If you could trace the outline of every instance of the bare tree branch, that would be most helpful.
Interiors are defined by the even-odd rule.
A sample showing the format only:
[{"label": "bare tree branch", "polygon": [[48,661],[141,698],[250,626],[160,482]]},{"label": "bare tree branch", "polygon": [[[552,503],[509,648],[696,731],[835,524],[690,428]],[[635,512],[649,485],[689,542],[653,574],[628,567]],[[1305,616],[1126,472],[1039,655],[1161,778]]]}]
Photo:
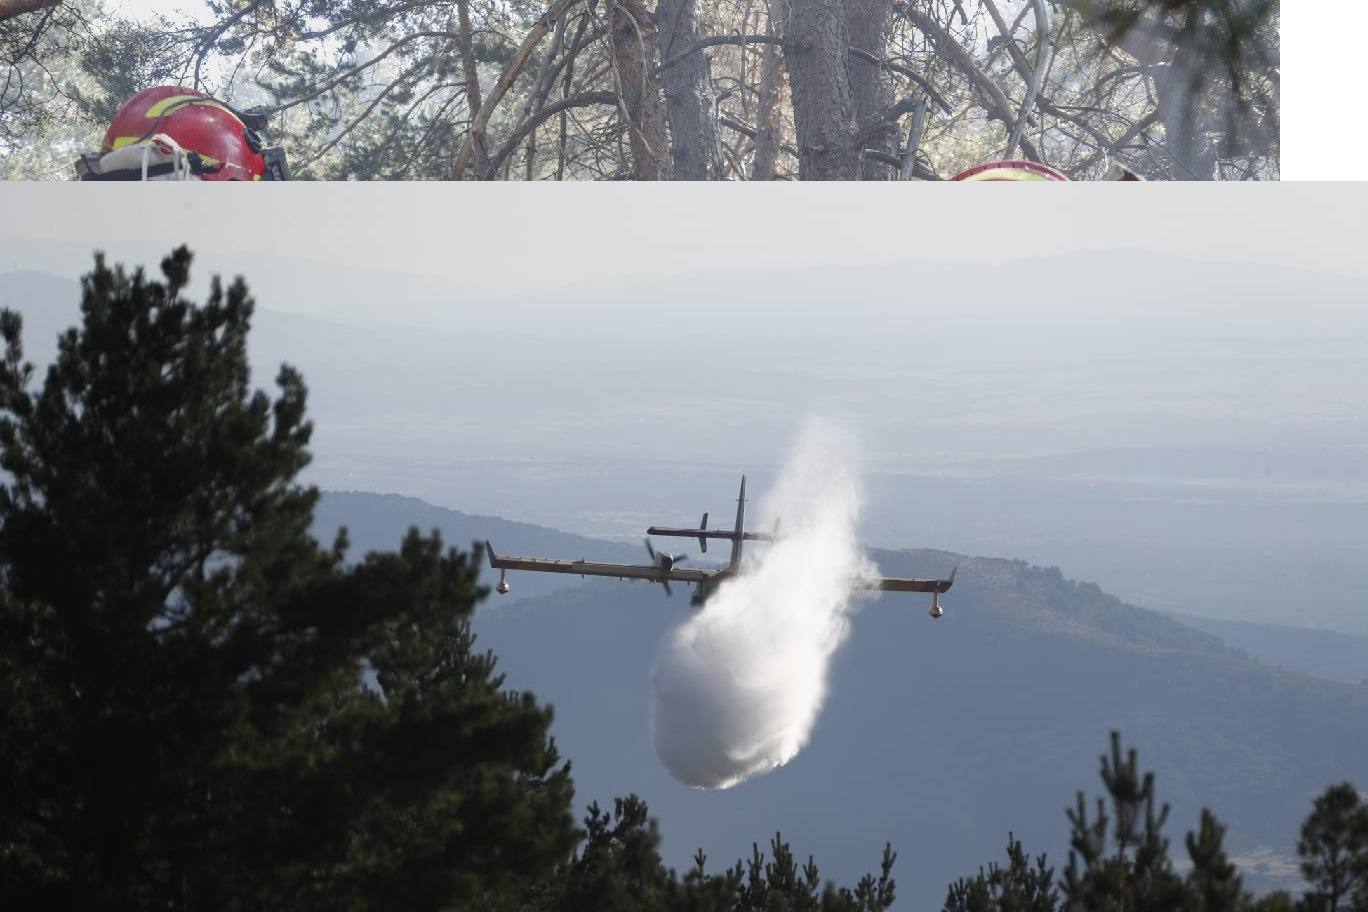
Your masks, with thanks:
[{"label": "bare tree branch", "polygon": [[914,82],[948,115],[951,111],[951,106],[929,81],[914,71],[895,62],[884,59],[862,49],[850,47],[850,55],[861,59],[902,75]]},{"label": "bare tree branch", "polygon": [[902,115],[914,111],[919,104],[924,104],[925,99],[921,94],[904,98],[888,107],[869,123],[861,125],[857,128],[855,142],[861,145],[877,134],[895,125]]},{"label": "bare tree branch", "polygon": [[1137,136],[1153,125],[1158,118],[1158,110],[1149,113],[1135,123],[1114,141],[1108,141],[1076,166],[1074,170],[1078,172],[1084,171],[1095,163],[1107,152],[1115,152],[1123,148]]},{"label": "bare tree branch", "polygon": [[569,109],[598,105],[619,106],[619,99],[616,93],[604,90],[579,93],[547,104],[537,111],[514,132],[491,158],[486,172],[490,174],[496,172],[506,159],[515,152],[518,145],[539,126],[547,120]]},{"label": "bare tree branch", "polygon": [[477,115],[472,122],[451,171],[451,179],[462,180],[477,142],[481,142],[486,127],[490,118],[501,100],[525,65],[535,47],[550,31],[551,25],[579,0],[553,0],[518,48]]},{"label": "bare tree branch", "polygon": [[[719,116],[719,124],[742,134],[754,140],[760,132],[757,128],[743,122],[731,115],[724,113]],[[795,148],[787,144],[781,144],[780,150],[796,158],[798,154]]]},{"label": "bare tree branch", "polygon": [[[1028,116],[1043,86],[1049,61],[1051,47],[1050,20],[1045,0],[1031,0],[1031,6],[1034,11],[1037,33],[1037,62],[1028,83],[1028,87],[1016,120],[1012,126],[1005,157],[1010,159],[1022,137]],[[1011,35],[1006,35],[1007,43],[1012,44]]]},{"label": "bare tree branch", "polygon": [[712,36],[698,40],[682,51],[668,59],[659,66],[657,71],[662,71],[678,64],[691,55],[712,46],[727,45],[741,46],[747,44],[762,43],[782,46],[783,39],[768,35],[751,34],[745,35]]},{"label": "bare tree branch", "polygon": [[[901,168],[903,164],[902,158],[880,150],[867,148],[862,151],[866,158],[877,161],[895,168]],[[944,179],[920,163],[914,163],[913,168],[913,174],[925,180],[939,181]]]},{"label": "bare tree branch", "polygon": [[[915,26],[933,40],[951,62],[971,79],[988,97],[991,102],[995,113],[1009,129],[1016,117],[1016,111],[1002,89],[992,77],[979,68],[970,55],[950,33],[930,16],[910,4],[903,4],[899,11]],[[1043,159],[1040,153],[1031,142],[1023,137],[1020,145],[1031,160],[1039,162]]]}]

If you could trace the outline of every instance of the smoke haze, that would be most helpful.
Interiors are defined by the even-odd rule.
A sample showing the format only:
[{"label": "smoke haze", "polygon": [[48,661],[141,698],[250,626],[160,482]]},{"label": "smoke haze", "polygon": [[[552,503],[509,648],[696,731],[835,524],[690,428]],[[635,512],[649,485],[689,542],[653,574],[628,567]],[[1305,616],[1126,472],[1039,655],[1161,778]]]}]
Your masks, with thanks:
[{"label": "smoke haze", "polygon": [[707,788],[725,788],[789,762],[805,745],[824,701],[830,659],[846,637],[853,604],[852,578],[877,572],[861,555],[854,533],[862,496],[849,434],[827,422],[809,420],[752,528],[766,528],[781,518],[781,539],[771,545],[749,543],[740,575],[722,583],[706,605],[667,635],[652,677],[651,724],[655,750],[670,773],[686,785]]}]

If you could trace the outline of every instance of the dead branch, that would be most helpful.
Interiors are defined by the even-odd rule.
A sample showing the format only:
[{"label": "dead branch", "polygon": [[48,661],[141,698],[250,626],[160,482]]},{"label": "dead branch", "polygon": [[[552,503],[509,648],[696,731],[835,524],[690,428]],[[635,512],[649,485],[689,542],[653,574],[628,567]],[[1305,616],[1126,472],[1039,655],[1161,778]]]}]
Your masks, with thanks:
[{"label": "dead branch", "polygon": [[1133,139],[1154,124],[1158,117],[1158,110],[1153,110],[1130,127],[1119,137],[1113,141],[1107,141],[1085,159],[1077,164],[1074,168],[1075,172],[1083,172],[1108,152],[1114,153],[1128,145]]},{"label": "dead branch", "polygon": [[[916,27],[933,40],[952,63],[969,77],[988,97],[996,114],[1009,129],[1017,113],[1001,88],[992,77],[980,69],[969,54],[949,32],[931,17],[910,4],[904,4],[896,9]],[[1022,149],[1030,160],[1040,162],[1042,158],[1039,152],[1030,141],[1023,137],[1021,141]]]},{"label": "dead branch", "polygon": [[[756,127],[749,125],[729,114],[721,113],[719,117],[719,124],[742,134],[754,140],[760,132]],[[796,158],[799,154],[793,146],[786,144],[779,145],[780,150]]]},{"label": "dead branch", "polygon": [[713,36],[698,40],[684,50],[665,61],[657,68],[658,72],[674,66],[691,55],[712,46],[727,45],[743,46],[747,44],[759,43],[772,44],[782,46],[783,39],[768,35],[750,34],[746,35]]},{"label": "dead branch", "polygon": [[859,126],[856,132],[855,143],[861,146],[876,135],[894,126],[902,115],[914,111],[919,104],[924,104],[925,100],[924,96],[916,95],[904,98],[888,107],[869,123]]},{"label": "dead branch", "polygon": [[573,108],[606,105],[615,107],[619,106],[619,98],[615,92],[600,90],[575,94],[544,105],[519,127],[491,158],[485,173],[493,174],[516,149],[518,145],[538,127],[547,120]]},{"label": "dead branch", "polygon": [[916,157],[925,123],[926,107],[925,100],[921,99],[913,109],[911,123],[909,128],[907,141],[901,156],[901,163],[899,167],[899,179],[906,180],[915,174]]},{"label": "dead branch", "polygon": [[553,0],[518,48],[477,115],[471,123],[451,171],[451,180],[462,180],[477,142],[482,142],[485,129],[490,118],[539,43],[550,31],[551,24],[557,20],[573,5],[580,0]]},{"label": "dead branch", "polygon": [[[1084,119],[1056,104],[1041,93],[1035,97],[1035,107],[1043,113],[1054,116],[1073,124],[1089,135],[1098,151],[1073,169],[1075,173],[1085,169],[1096,160],[1098,156],[1114,149],[1117,145]],[[1009,28],[993,0],[981,0],[1004,39],[1016,71],[1023,80],[1032,80],[1033,73],[1023,53],[1011,37],[1020,18]],[[1022,16],[1033,7],[1029,5],[1022,9]],[[1095,87],[1102,83],[1100,79]]]},{"label": "dead branch", "polygon": [[[865,158],[877,161],[895,168],[902,168],[903,160],[899,157],[878,149],[867,148],[862,151]],[[915,163],[913,167],[913,174],[925,180],[939,181],[944,179],[920,163]]]},{"label": "dead branch", "polygon": [[951,113],[951,106],[929,81],[912,70],[897,63],[877,56],[865,50],[851,46],[849,50],[850,55],[904,76],[916,84],[947,114]]}]

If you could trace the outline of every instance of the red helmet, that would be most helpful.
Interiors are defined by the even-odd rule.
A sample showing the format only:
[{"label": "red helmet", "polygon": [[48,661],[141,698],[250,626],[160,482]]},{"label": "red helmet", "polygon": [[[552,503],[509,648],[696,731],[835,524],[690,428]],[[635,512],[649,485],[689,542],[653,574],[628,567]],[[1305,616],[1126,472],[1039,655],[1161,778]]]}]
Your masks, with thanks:
[{"label": "red helmet", "polygon": [[227,105],[195,90],[174,86],[159,86],[140,91],[122,106],[113,119],[103,141],[102,152],[109,152],[131,144],[148,141],[154,134],[164,134],[172,138],[185,150],[199,157],[198,176],[204,180],[231,180],[254,181],[267,176],[267,165],[257,133],[244,122],[243,117]]},{"label": "red helmet", "polygon": [[958,181],[1069,181],[1066,176],[1053,168],[1036,162],[1016,160],[990,162],[961,172],[949,180]]}]

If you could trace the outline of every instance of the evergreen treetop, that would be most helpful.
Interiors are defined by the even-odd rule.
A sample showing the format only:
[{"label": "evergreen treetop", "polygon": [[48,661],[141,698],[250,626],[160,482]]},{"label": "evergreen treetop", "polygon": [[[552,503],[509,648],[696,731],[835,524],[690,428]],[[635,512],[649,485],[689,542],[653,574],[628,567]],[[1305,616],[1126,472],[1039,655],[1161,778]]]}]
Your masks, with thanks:
[{"label": "evergreen treetop", "polygon": [[161,281],[97,263],[83,283],[82,325],[61,336],[57,357],[37,390],[23,355],[17,314],[0,314],[5,349],[0,378],[0,729],[0,884],[29,907],[77,905],[128,908],[448,908],[551,871],[575,845],[569,773],[548,735],[551,713],[530,696],[504,693],[491,656],[475,652],[467,621],[482,591],[472,558],[412,530],[397,551],[345,565],[345,533],[324,550],[308,534],[317,492],[295,480],[309,459],[305,385],[295,370],[280,368],[275,399],[250,389],[246,344],[254,304],[243,281],[214,285],[202,307],[184,299],[192,257],[183,247],[163,261]]}]

